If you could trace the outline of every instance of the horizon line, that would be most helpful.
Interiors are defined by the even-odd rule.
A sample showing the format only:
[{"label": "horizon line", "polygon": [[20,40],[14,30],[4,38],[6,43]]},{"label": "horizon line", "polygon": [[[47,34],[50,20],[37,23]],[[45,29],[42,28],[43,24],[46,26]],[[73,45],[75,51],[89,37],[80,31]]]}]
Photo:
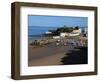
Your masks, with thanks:
[{"label": "horizon line", "polygon": [[[37,26],[40,27],[63,27],[64,25],[63,26]],[[64,26],[69,27],[75,27],[79,25],[72,26],[68,26],[66,25]],[[78,26],[81,27],[89,27],[87,26]],[[29,24],[28,27],[30,27]],[[35,25],[34,24],[34,26],[35,26]]]}]

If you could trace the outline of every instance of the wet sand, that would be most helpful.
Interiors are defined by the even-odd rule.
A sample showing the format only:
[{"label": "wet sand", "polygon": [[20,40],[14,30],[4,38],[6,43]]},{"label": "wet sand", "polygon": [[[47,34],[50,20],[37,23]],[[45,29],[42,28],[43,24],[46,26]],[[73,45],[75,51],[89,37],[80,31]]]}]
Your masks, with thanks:
[{"label": "wet sand", "polygon": [[62,54],[56,54],[48,56],[47,56],[43,58],[41,58],[37,60],[32,60],[29,62],[29,66],[35,66],[33,65],[37,66],[40,65],[40,66],[44,65],[48,66],[46,65],[57,65],[64,64],[61,62],[61,58],[64,57],[64,54],[60,55]]},{"label": "wet sand", "polygon": [[61,65],[62,64],[61,60],[65,55],[66,53],[70,53],[68,52],[74,48],[74,47],[69,45],[67,46],[58,46],[54,44],[56,43],[52,43],[52,44],[42,47],[34,48],[34,47],[29,45],[29,50],[28,55],[29,53],[28,58],[28,62],[29,60],[28,65],[29,66],[44,66],[47,65],[45,66],[50,65]]}]

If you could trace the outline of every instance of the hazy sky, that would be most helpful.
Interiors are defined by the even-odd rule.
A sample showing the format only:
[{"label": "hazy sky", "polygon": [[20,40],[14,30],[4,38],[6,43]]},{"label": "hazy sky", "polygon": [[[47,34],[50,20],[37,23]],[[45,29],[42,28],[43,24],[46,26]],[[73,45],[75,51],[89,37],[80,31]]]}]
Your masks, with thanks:
[{"label": "hazy sky", "polygon": [[88,25],[88,18],[86,17],[76,17],[62,16],[43,16],[33,15],[29,15],[28,18],[28,26],[55,26],[53,27],[58,26],[58,27],[61,26],[65,26],[63,25],[70,26],[78,26],[83,27]]}]

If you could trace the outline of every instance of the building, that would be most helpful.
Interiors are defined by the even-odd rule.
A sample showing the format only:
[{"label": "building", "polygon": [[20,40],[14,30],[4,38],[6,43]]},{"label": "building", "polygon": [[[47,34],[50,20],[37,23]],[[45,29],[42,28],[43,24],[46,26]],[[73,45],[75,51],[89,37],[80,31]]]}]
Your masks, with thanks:
[{"label": "building", "polygon": [[64,37],[68,36],[68,33],[64,32],[65,33],[60,33],[60,37]]},{"label": "building", "polygon": [[48,31],[46,32],[44,33],[46,34],[51,34],[53,33]]},{"label": "building", "polygon": [[87,27],[86,29],[85,27],[84,32],[87,33],[88,31]]},{"label": "building", "polygon": [[59,36],[53,36],[53,39],[59,39],[61,37]]},{"label": "building", "polygon": [[81,33],[81,29],[80,28],[78,29],[73,30],[71,33],[63,32],[65,33],[60,33],[60,37],[73,36],[79,36]]},{"label": "building", "polygon": [[81,33],[81,29],[80,28],[78,29],[73,30],[72,34],[73,33],[81,34],[79,33]]},{"label": "building", "polygon": [[81,34],[79,33],[69,33],[68,37],[69,36],[79,36]]},{"label": "building", "polygon": [[88,28],[85,28],[84,31],[85,36],[87,37],[88,35]]},{"label": "building", "polygon": [[81,29],[80,28],[78,29],[73,30],[73,32],[69,33],[69,36],[79,36],[81,33]]}]

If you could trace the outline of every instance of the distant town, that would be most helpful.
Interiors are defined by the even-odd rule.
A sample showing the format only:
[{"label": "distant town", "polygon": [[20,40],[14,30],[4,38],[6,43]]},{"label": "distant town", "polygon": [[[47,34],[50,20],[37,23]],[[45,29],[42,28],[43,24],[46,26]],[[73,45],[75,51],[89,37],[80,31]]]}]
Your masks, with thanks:
[{"label": "distant town", "polygon": [[50,30],[44,34],[53,36],[53,38],[57,38],[71,36],[78,36],[82,34],[83,36],[87,36],[87,28],[83,28],[85,29],[83,31],[79,26],[73,27],[69,27],[63,26],[65,27],[58,28],[55,30]]},{"label": "distant town", "polygon": [[[73,38],[73,42],[75,43],[75,42],[74,38],[78,38],[77,39],[81,38],[81,39],[85,38],[85,41],[87,39],[87,35],[88,33],[87,28],[84,28],[84,30],[82,29],[78,26],[72,27],[68,27],[64,25],[63,27],[58,28],[55,30],[49,30],[43,34],[45,36],[40,36],[43,38],[41,39],[37,39],[33,40],[30,44],[34,46],[42,46],[50,43],[55,42],[58,44],[59,42],[59,45],[62,41],[65,45],[66,42],[67,44],[68,38],[70,39],[71,38]],[[64,41],[65,40],[67,41]]]}]

